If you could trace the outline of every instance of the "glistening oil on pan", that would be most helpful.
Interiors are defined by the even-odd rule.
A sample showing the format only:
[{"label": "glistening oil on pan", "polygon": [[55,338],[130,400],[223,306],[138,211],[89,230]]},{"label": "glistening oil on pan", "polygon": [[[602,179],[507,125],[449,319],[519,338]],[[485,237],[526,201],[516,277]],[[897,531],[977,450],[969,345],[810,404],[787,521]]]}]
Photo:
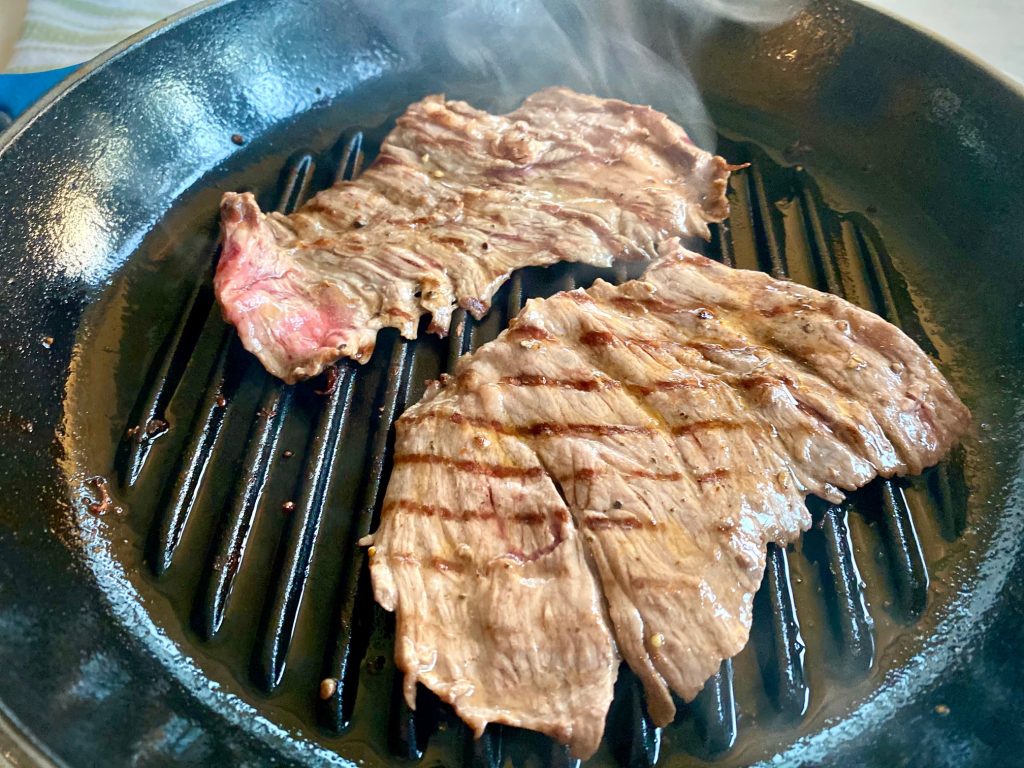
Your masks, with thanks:
[{"label": "glistening oil on pan", "polygon": [[[125,274],[86,324],[69,409],[79,420],[69,433],[94,436],[72,445],[84,471],[122,478],[114,493],[125,515],[88,519],[92,563],[120,577],[146,608],[133,607],[168,654],[185,654],[195,675],[215,682],[209,695],[221,711],[234,713],[276,744],[290,732],[306,743],[353,760],[422,755],[448,763],[466,758],[567,761],[563,750],[542,737],[495,726],[477,743],[446,707],[422,689],[413,713],[397,693],[391,618],[374,605],[362,575],[362,553],[354,544],[379,505],[388,468],[390,421],[459,355],[496,335],[526,299],[605,278],[622,281],[626,271],[560,267],[519,273],[497,297],[492,314],[479,323],[465,317],[447,341],[424,335],[414,343],[387,336],[367,366],[341,365],[332,389],[322,380],[287,388],[267,375],[231,338],[201,281],[161,282],[161,270],[173,262],[154,244],[153,256]],[[616,764],[630,755],[659,756],[659,764],[746,763],[822,737],[823,725],[895,690],[905,667],[919,657],[936,626],[957,619],[955,583],[962,583],[984,530],[964,527],[968,476],[973,500],[979,487],[973,468],[985,443],[968,440],[965,451],[919,479],[877,482],[839,507],[814,504],[815,525],[795,547],[770,551],[768,575],[757,597],[751,642],[665,730],[652,728],[634,677],[623,669],[604,745],[592,764]],[[865,217],[833,210],[806,169],[778,164],[754,144],[722,140],[718,151],[753,166],[732,179],[730,223],[716,231],[706,253],[730,265],[759,269],[833,291],[900,323],[925,349],[943,348],[940,330],[917,317],[917,302],[878,232]],[[292,155],[262,200],[292,205],[331,177],[322,168],[354,171],[353,152],[371,151],[380,130],[352,131],[323,153]],[[126,483],[123,429],[156,401],[167,428],[155,438],[134,483]],[[161,327],[170,341],[140,342],[123,327]],[[208,240],[184,259],[201,265],[216,250],[208,219]],[[103,348],[118,350],[119,366],[95,366]],[[957,359],[940,356],[947,370],[957,370]],[[118,391],[116,403],[101,394]]]}]

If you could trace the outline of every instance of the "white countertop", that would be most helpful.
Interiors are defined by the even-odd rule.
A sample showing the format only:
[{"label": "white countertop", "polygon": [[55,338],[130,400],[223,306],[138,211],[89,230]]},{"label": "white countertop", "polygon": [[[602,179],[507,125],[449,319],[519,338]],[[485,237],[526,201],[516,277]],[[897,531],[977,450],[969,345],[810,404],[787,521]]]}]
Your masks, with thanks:
[{"label": "white countertop", "polygon": [[[931,30],[973,53],[995,67],[1024,82],[1024,0],[915,0],[861,0],[868,4],[896,14],[917,25]],[[25,16],[28,0],[0,0],[0,73],[4,69]],[[181,7],[185,0],[174,0],[173,5]],[[104,1],[99,0],[89,5],[94,9]],[[58,62],[52,66],[59,66],[68,62]],[[116,4],[126,0],[112,0]]]},{"label": "white countertop", "polygon": [[891,12],[919,26],[932,30],[1020,81],[1024,82],[1024,0],[975,0],[971,2],[963,0],[861,0],[867,4]]}]

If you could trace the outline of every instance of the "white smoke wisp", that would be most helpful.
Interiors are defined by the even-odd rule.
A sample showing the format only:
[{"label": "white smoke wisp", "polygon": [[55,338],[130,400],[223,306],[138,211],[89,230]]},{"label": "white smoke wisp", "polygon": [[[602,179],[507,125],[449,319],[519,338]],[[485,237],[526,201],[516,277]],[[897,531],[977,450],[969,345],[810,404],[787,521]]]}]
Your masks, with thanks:
[{"label": "white smoke wisp", "polygon": [[688,7],[710,19],[726,19],[741,23],[765,27],[775,26],[791,18],[803,7],[803,3],[793,2],[789,0],[671,0],[671,4],[684,10]]},{"label": "white smoke wisp", "polygon": [[[713,26],[725,20],[763,27],[776,25],[795,15],[802,4],[793,0],[669,0],[662,4],[635,0],[374,0],[354,0],[362,13],[368,17],[409,69],[429,72],[438,89],[488,109],[504,111],[514,108],[527,94],[549,85],[563,85],[585,92],[654,106],[682,124],[697,144],[713,150],[715,132],[697,87],[685,63],[687,50],[699,45]],[[661,55],[645,44],[651,25],[668,16],[673,17],[673,49]]]}]

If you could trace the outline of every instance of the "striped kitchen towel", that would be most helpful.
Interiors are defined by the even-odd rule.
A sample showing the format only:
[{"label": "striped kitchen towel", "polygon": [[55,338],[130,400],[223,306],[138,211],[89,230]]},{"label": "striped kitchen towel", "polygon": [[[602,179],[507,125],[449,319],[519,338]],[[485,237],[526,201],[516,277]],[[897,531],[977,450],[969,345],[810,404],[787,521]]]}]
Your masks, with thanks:
[{"label": "striped kitchen towel", "polygon": [[16,43],[11,59],[6,68],[9,72],[26,72],[60,68],[88,60],[130,35],[192,4],[196,0],[28,0],[24,29]]}]

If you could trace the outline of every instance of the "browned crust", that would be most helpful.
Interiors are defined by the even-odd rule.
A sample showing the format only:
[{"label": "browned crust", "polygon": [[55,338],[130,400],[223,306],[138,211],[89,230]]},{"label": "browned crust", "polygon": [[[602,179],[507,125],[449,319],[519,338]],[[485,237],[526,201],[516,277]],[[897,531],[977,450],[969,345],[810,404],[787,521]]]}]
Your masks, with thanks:
[{"label": "browned crust", "polygon": [[443,465],[462,472],[504,479],[511,478],[527,479],[532,478],[539,478],[545,475],[543,468],[538,466],[526,468],[464,460],[430,454],[400,454],[395,456],[393,462],[396,467],[407,464],[422,464]]},{"label": "browned crust", "polygon": [[[460,521],[464,522],[474,520],[493,521],[500,517],[494,507],[456,510],[439,505],[425,504],[412,500],[400,499],[387,503],[381,513],[399,510],[421,517],[435,517],[445,520]],[[510,521],[526,525],[541,525],[560,518],[563,514],[561,508],[548,511],[519,510],[501,514],[500,519],[504,521]]]}]

